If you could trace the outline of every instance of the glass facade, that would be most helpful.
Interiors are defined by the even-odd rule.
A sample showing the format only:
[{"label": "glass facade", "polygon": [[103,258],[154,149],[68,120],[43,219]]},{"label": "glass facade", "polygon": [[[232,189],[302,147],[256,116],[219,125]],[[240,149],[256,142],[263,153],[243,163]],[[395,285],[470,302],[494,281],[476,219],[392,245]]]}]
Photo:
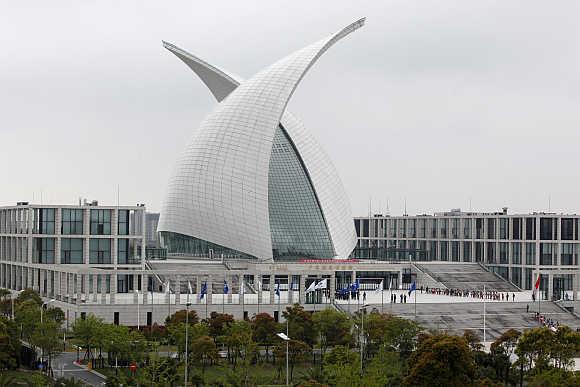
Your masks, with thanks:
[{"label": "glass facade", "polygon": [[63,264],[82,264],[84,259],[83,252],[83,239],[77,238],[62,238],[61,241],[61,255],[60,262]]},{"label": "glass facade", "polygon": [[274,258],[283,257],[301,257],[299,256],[329,258],[334,257],[334,251],[328,230],[317,198],[307,173],[297,152],[283,128],[279,126],[275,134],[270,160],[268,188],[268,199],[270,224],[273,254]]},{"label": "glass facade", "polygon": [[103,209],[90,209],[90,235],[111,235],[111,210]]},{"label": "glass facade", "polygon": [[37,210],[38,216],[38,234],[55,234],[55,208],[43,208]]},{"label": "glass facade", "polygon": [[129,235],[129,210],[119,210],[118,213],[118,235]]},{"label": "glass facade", "polygon": [[66,235],[83,235],[83,217],[84,211],[81,209],[72,209],[62,208],[62,215],[61,234]]},{"label": "glass facade", "polygon": [[257,258],[216,244],[192,237],[176,233],[168,232],[160,232],[162,244],[167,250],[167,254],[192,256],[209,257],[240,258],[255,259]]},{"label": "glass facade", "polygon": [[51,264],[55,263],[55,238],[34,238],[33,249],[33,263],[46,264]]},{"label": "glass facade", "polygon": [[101,239],[91,238],[89,242],[89,264],[111,264],[111,239]]}]

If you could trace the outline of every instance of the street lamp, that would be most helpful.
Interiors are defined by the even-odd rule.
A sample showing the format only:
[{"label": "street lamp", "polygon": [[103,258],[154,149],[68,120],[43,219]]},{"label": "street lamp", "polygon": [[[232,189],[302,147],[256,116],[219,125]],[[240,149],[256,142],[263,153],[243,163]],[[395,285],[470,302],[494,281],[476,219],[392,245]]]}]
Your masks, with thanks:
[{"label": "street lamp", "polygon": [[20,293],[24,290],[20,290],[11,294],[11,316],[13,321],[15,318],[15,312],[14,305],[15,295],[21,294]]},{"label": "street lamp", "polygon": [[140,294],[138,290],[135,290],[135,294],[137,295],[137,329],[139,332],[140,328],[140,308],[139,303],[140,305],[139,294]]},{"label": "street lamp", "polygon": [[277,333],[277,336],[286,342],[286,384],[288,387],[289,383],[289,343],[290,339],[288,336],[288,318],[286,321],[287,333]]},{"label": "street lamp", "polygon": [[187,387],[188,383],[188,326],[189,324],[188,319],[189,311],[189,307],[192,303],[186,303],[186,314],[185,335],[185,371],[184,376],[185,380],[184,383],[185,387]]},{"label": "street lamp", "polygon": [[364,344],[363,345],[364,338],[364,317],[365,313],[364,313],[367,307],[371,305],[365,304],[359,309],[361,313],[361,325],[360,346],[360,368],[361,374],[362,376],[363,368],[363,364]]}]

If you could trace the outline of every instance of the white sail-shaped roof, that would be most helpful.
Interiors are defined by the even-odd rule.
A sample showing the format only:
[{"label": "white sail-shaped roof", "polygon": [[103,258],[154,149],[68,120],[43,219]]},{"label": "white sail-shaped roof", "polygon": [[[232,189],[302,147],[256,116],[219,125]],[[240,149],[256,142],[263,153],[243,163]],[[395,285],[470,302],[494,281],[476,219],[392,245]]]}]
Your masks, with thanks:
[{"label": "white sail-shaped roof", "polygon": [[346,258],[357,243],[349,202],[334,166],[318,143],[297,118],[285,110],[292,93],[308,69],[336,41],[363,25],[365,19],[361,19],[333,35],[309,46],[281,60],[245,82],[168,43],[163,44],[187,64],[202,80],[221,103],[205,120],[178,162],[170,182],[158,229],[190,236],[266,260],[273,258],[268,207],[268,169],[275,131],[281,123],[297,150],[307,171],[327,226],[336,257]]}]

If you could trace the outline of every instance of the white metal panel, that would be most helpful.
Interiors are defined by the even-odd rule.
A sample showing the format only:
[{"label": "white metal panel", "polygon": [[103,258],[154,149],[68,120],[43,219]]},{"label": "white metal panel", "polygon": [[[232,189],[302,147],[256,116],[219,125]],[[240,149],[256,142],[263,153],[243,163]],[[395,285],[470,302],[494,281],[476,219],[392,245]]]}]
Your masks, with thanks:
[{"label": "white metal panel", "polygon": [[[272,65],[238,87],[203,121],[198,132],[178,162],[170,182],[159,225],[159,231],[171,231],[199,238],[264,259],[272,259],[271,241],[268,214],[268,168],[274,132],[293,92],[307,70],[333,43],[364,24],[363,18],[332,36],[304,48]],[[329,195],[336,186],[332,184],[333,166],[330,172],[317,172],[318,166],[307,167],[312,177],[317,176],[314,186],[321,191],[319,199],[329,227],[338,239],[346,237],[346,241],[337,243],[335,248],[339,256],[346,255],[347,246],[353,245],[349,233],[356,239],[347,198],[334,209],[332,204],[324,205],[321,199],[328,203],[338,198]],[[296,119],[288,116],[289,125],[296,134],[295,143],[301,143],[308,158],[315,160],[313,153],[321,147],[308,148],[306,132]],[[218,93],[212,91],[218,100],[227,94],[228,84],[222,82],[217,85]],[[344,214],[348,214],[348,220],[335,221]],[[323,163],[323,157],[311,164]],[[203,80],[211,88],[212,82]],[[201,79],[208,78],[207,72]],[[351,227],[344,227],[349,221]],[[199,74],[196,68],[190,67]]]}]

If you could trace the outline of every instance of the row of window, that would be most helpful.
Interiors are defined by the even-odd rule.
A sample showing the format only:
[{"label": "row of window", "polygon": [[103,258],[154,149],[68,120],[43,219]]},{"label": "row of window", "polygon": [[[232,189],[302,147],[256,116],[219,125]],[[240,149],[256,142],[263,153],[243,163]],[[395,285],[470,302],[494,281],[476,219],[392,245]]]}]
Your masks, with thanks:
[{"label": "row of window", "polygon": [[559,249],[557,243],[544,242],[539,244],[539,251],[536,255],[536,242],[492,242],[448,241],[380,240],[359,239],[357,247],[353,253],[353,258],[369,258],[405,261],[410,257],[414,260],[439,261],[483,262],[491,264],[517,264],[536,265],[536,259],[539,265],[547,266],[554,265],[577,265],[580,252],[580,244],[574,243],[561,243]]},{"label": "row of window", "polygon": [[354,219],[355,227],[358,237],[423,238],[460,239],[493,239],[534,240],[538,239],[536,233],[537,224],[539,224],[539,240],[558,240],[558,228],[560,233],[560,240],[579,240],[579,232],[580,224],[578,218],[561,218],[558,223],[558,218],[541,217],[519,218],[505,218],[429,218],[387,219],[383,218],[363,219]]},{"label": "row of window", "polygon": [[[0,211],[0,233],[28,233],[27,227],[29,212],[26,208],[26,210],[8,210]],[[64,235],[84,235],[84,209],[61,208],[61,228],[60,233]],[[33,233],[37,234],[54,235],[56,228],[56,212],[59,210],[55,208],[35,208],[33,211]],[[111,223],[113,209],[90,209],[89,218],[89,233],[92,235],[111,235],[112,231]],[[117,222],[118,230],[117,235],[130,235],[130,228],[131,210],[118,210],[118,218]]]},{"label": "row of window", "polygon": [[[84,239],[76,238],[61,238],[61,256],[60,263],[65,264],[84,264]],[[112,239],[89,239],[89,264],[112,264]],[[38,263],[55,264],[55,238],[35,238],[33,246],[33,263]],[[136,248],[134,240],[126,239],[117,239],[117,264],[131,264],[140,263],[140,259],[134,257]]]}]

